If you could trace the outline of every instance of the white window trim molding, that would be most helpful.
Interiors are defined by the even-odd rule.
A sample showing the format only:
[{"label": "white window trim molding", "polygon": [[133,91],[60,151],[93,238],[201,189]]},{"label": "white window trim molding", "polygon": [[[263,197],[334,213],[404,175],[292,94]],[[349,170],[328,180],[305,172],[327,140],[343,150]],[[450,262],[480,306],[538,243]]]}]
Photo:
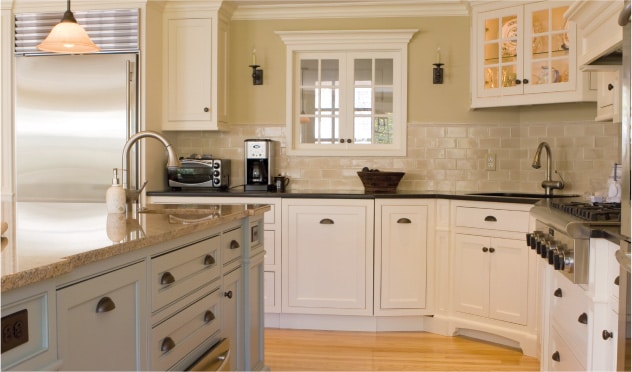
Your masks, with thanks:
[{"label": "white window trim molding", "polygon": [[[408,44],[418,29],[403,29],[399,30],[329,30],[307,31],[275,31],[286,45],[286,122],[287,150],[288,155],[321,156],[406,156],[407,144],[407,76]],[[296,53],[319,52],[327,51],[397,52],[400,57],[401,70],[400,103],[398,107],[400,119],[400,132],[395,140],[398,146],[383,149],[369,148],[361,148],[361,146],[347,147],[339,149],[325,148],[314,150],[296,149],[294,141],[294,91],[295,57]]]}]

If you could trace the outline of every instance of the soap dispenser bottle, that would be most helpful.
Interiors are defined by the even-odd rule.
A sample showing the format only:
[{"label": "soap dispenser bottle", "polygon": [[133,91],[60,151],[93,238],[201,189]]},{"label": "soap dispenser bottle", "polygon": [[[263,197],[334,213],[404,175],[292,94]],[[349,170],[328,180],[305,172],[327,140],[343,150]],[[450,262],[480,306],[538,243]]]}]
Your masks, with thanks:
[{"label": "soap dispenser bottle", "polygon": [[117,170],[118,169],[114,168],[113,173],[112,185],[107,189],[106,194],[106,204],[108,213],[125,213],[126,209],[126,195],[125,191],[119,181]]}]

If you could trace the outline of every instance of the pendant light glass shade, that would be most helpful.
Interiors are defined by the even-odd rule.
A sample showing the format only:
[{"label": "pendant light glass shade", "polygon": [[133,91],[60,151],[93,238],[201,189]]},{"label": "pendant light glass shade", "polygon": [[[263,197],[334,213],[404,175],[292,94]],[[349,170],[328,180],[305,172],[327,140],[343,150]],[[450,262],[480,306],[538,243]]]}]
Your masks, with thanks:
[{"label": "pendant light glass shade", "polygon": [[44,41],[37,45],[37,49],[48,52],[58,53],[73,54],[93,53],[101,50],[90,38],[85,30],[79,25],[70,9],[70,0],[67,1],[67,9],[62,19],[51,31]]}]

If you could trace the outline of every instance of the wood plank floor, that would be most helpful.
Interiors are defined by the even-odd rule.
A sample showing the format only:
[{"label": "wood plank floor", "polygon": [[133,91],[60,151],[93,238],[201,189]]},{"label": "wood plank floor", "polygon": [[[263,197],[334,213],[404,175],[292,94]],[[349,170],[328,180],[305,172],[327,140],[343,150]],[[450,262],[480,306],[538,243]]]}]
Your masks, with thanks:
[{"label": "wood plank floor", "polygon": [[354,332],[265,329],[265,355],[266,365],[273,371],[539,371],[539,363],[537,359],[523,355],[520,351],[485,342],[462,337],[448,337],[422,332]]}]

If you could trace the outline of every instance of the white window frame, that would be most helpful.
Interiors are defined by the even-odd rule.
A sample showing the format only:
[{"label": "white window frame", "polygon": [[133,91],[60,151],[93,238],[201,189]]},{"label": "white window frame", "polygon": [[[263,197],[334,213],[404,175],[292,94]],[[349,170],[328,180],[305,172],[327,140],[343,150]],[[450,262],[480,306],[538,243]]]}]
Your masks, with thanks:
[{"label": "white window frame", "polygon": [[[403,30],[352,30],[298,31],[276,31],[286,46],[286,106],[287,146],[286,150],[288,155],[320,156],[406,156],[407,120],[407,66],[408,44],[412,37],[418,30],[413,29]],[[299,123],[301,110],[298,83],[300,75],[300,56],[332,55],[345,55],[344,59],[370,55],[374,58],[393,57],[394,66],[393,86],[394,92],[393,123],[397,131],[393,136],[393,144],[355,144],[351,143],[325,144],[301,144],[294,126]],[[340,63],[340,99],[341,121],[352,117],[352,113],[345,115],[343,111],[353,108],[353,89],[350,93],[346,87],[353,87],[352,76],[346,73],[347,65]],[[353,124],[341,122],[341,133],[344,127]]]}]

